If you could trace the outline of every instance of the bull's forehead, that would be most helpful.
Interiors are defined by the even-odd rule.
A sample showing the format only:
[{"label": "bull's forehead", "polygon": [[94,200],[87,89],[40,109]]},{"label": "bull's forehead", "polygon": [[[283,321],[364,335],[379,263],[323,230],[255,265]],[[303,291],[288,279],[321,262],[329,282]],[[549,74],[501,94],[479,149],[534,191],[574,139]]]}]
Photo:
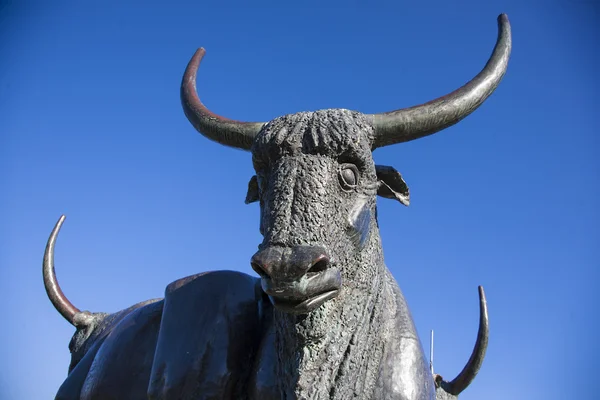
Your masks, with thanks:
[{"label": "bull's forehead", "polygon": [[367,116],[358,112],[342,109],[330,109],[311,112],[304,112],[283,116],[270,121],[256,137],[252,150],[255,166],[271,162],[285,156],[314,155],[321,155],[334,158],[347,157],[368,162],[372,160],[371,151],[371,144],[373,136],[373,130],[372,125]]}]

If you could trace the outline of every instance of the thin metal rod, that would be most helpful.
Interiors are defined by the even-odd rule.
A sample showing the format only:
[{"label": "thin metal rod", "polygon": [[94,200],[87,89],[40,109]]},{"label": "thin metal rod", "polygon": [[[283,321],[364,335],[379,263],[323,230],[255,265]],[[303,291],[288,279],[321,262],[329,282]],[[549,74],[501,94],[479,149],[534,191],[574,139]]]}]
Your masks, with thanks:
[{"label": "thin metal rod", "polygon": [[433,376],[434,372],[434,368],[433,366],[434,358],[434,332],[435,331],[431,330],[430,341],[430,369]]}]

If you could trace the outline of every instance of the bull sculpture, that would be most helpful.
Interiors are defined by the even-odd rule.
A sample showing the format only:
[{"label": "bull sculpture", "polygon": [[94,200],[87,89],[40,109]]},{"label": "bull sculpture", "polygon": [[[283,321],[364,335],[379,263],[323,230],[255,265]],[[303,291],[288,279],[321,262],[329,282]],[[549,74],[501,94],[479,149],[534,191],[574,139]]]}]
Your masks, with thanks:
[{"label": "bull sculpture", "polygon": [[510,24],[505,14],[498,16],[499,32],[494,50],[484,69],[463,87],[443,97],[415,107],[370,116],[341,108],[281,116],[267,123],[237,122],[214,114],[203,105],[196,92],[196,74],[205,50],[199,49],[188,64],[181,86],[182,105],[187,118],[200,133],[221,144],[251,151],[255,174],[249,182],[246,203],[260,202],[260,231],[264,238],[250,264],[260,278],[233,271],[208,272],[177,280],[166,287],[165,298],[146,301],[112,314],[83,312],[73,306],[61,291],[54,272],[54,245],[65,216],[58,221],[50,236],[44,257],[43,272],[46,291],[55,308],[77,329],[69,345],[71,356],[68,376],[58,391],[56,399],[400,399],[411,400],[454,399],[472,382],[481,365],[488,342],[488,318],[484,290],[480,286],[480,328],[473,352],[463,371],[451,382],[429,371],[407,303],[399,287],[384,262],[377,218],[376,194],[409,205],[409,191],[404,179],[394,168],[374,164],[372,151],[379,147],[414,140],[447,128],[469,115],[491,95],[506,72],[511,48]]}]

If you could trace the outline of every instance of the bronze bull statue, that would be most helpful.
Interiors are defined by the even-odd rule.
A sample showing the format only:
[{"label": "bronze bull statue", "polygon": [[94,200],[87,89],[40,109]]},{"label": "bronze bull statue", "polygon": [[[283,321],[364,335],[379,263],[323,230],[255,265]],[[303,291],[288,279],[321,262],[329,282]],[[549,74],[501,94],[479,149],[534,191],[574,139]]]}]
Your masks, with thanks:
[{"label": "bronze bull statue", "polygon": [[379,114],[369,115],[343,109],[302,112],[277,118],[267,123],[237,122],[214,114],[203,105],[196,92],[196,74],[205,50],[199,49],[188,64],[181,86],[181,98],[185,115],[199,132],[218,143],[250,151],[256,174],[249,181],[246,203],[260,202],[260,231],[264,238],[250,263],[259,278],[232,271],[207,272],[175,281],[166,287],[165,298],[146,301],[113,314],[84,312],[72,305],[62,292],[55,277],[53,258],[54,247],[64,216],[57,223],[47,244],[43,265],[44,285],[55,308],[77,329],[69,346],[72,356],[68,377],[58,391],[56,399],[381,399],[426,400],[454,398],[472,382],[481,365],[488,342],[488,317],[484,292],[480,286],[480,328],[474,350],[463,371],[451,382],[433,374],[428,368],[409,308],[395,279],[385,265],[378,226],[376,195],[409,205],[409,190],[401,174],[392,167],[375,165],[371,152],[376,148],[421,138],[453,125],[478,108],[495,89],[506,72],[511,48],[510,26],[506,15],[500,15],[498,41],[484,69],[466,85],[447,95],[419,106]]}]

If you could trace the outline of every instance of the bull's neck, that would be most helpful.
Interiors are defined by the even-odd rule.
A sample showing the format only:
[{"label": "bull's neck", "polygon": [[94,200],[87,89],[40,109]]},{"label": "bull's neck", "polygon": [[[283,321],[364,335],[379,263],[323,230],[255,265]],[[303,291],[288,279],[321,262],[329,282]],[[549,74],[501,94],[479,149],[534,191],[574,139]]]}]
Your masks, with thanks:
[{"label": "bull's neck", "polygon": [[275,311],[274,321],[276,329],[276,340],[279,384],[285,399],[329,399],[350,398],[353,392],[361,393],[361,398],[368,399],[378,375],[378,367],[383,353],[383,343],[381,336],[382,306],[386,272],[378,232],[374,231],[366,248],[343,266],[346,271],[364,271],[364,275],[358,275],[344,281],[341,295],[326,303],[318,309],[305,316],[299,317]]}]

